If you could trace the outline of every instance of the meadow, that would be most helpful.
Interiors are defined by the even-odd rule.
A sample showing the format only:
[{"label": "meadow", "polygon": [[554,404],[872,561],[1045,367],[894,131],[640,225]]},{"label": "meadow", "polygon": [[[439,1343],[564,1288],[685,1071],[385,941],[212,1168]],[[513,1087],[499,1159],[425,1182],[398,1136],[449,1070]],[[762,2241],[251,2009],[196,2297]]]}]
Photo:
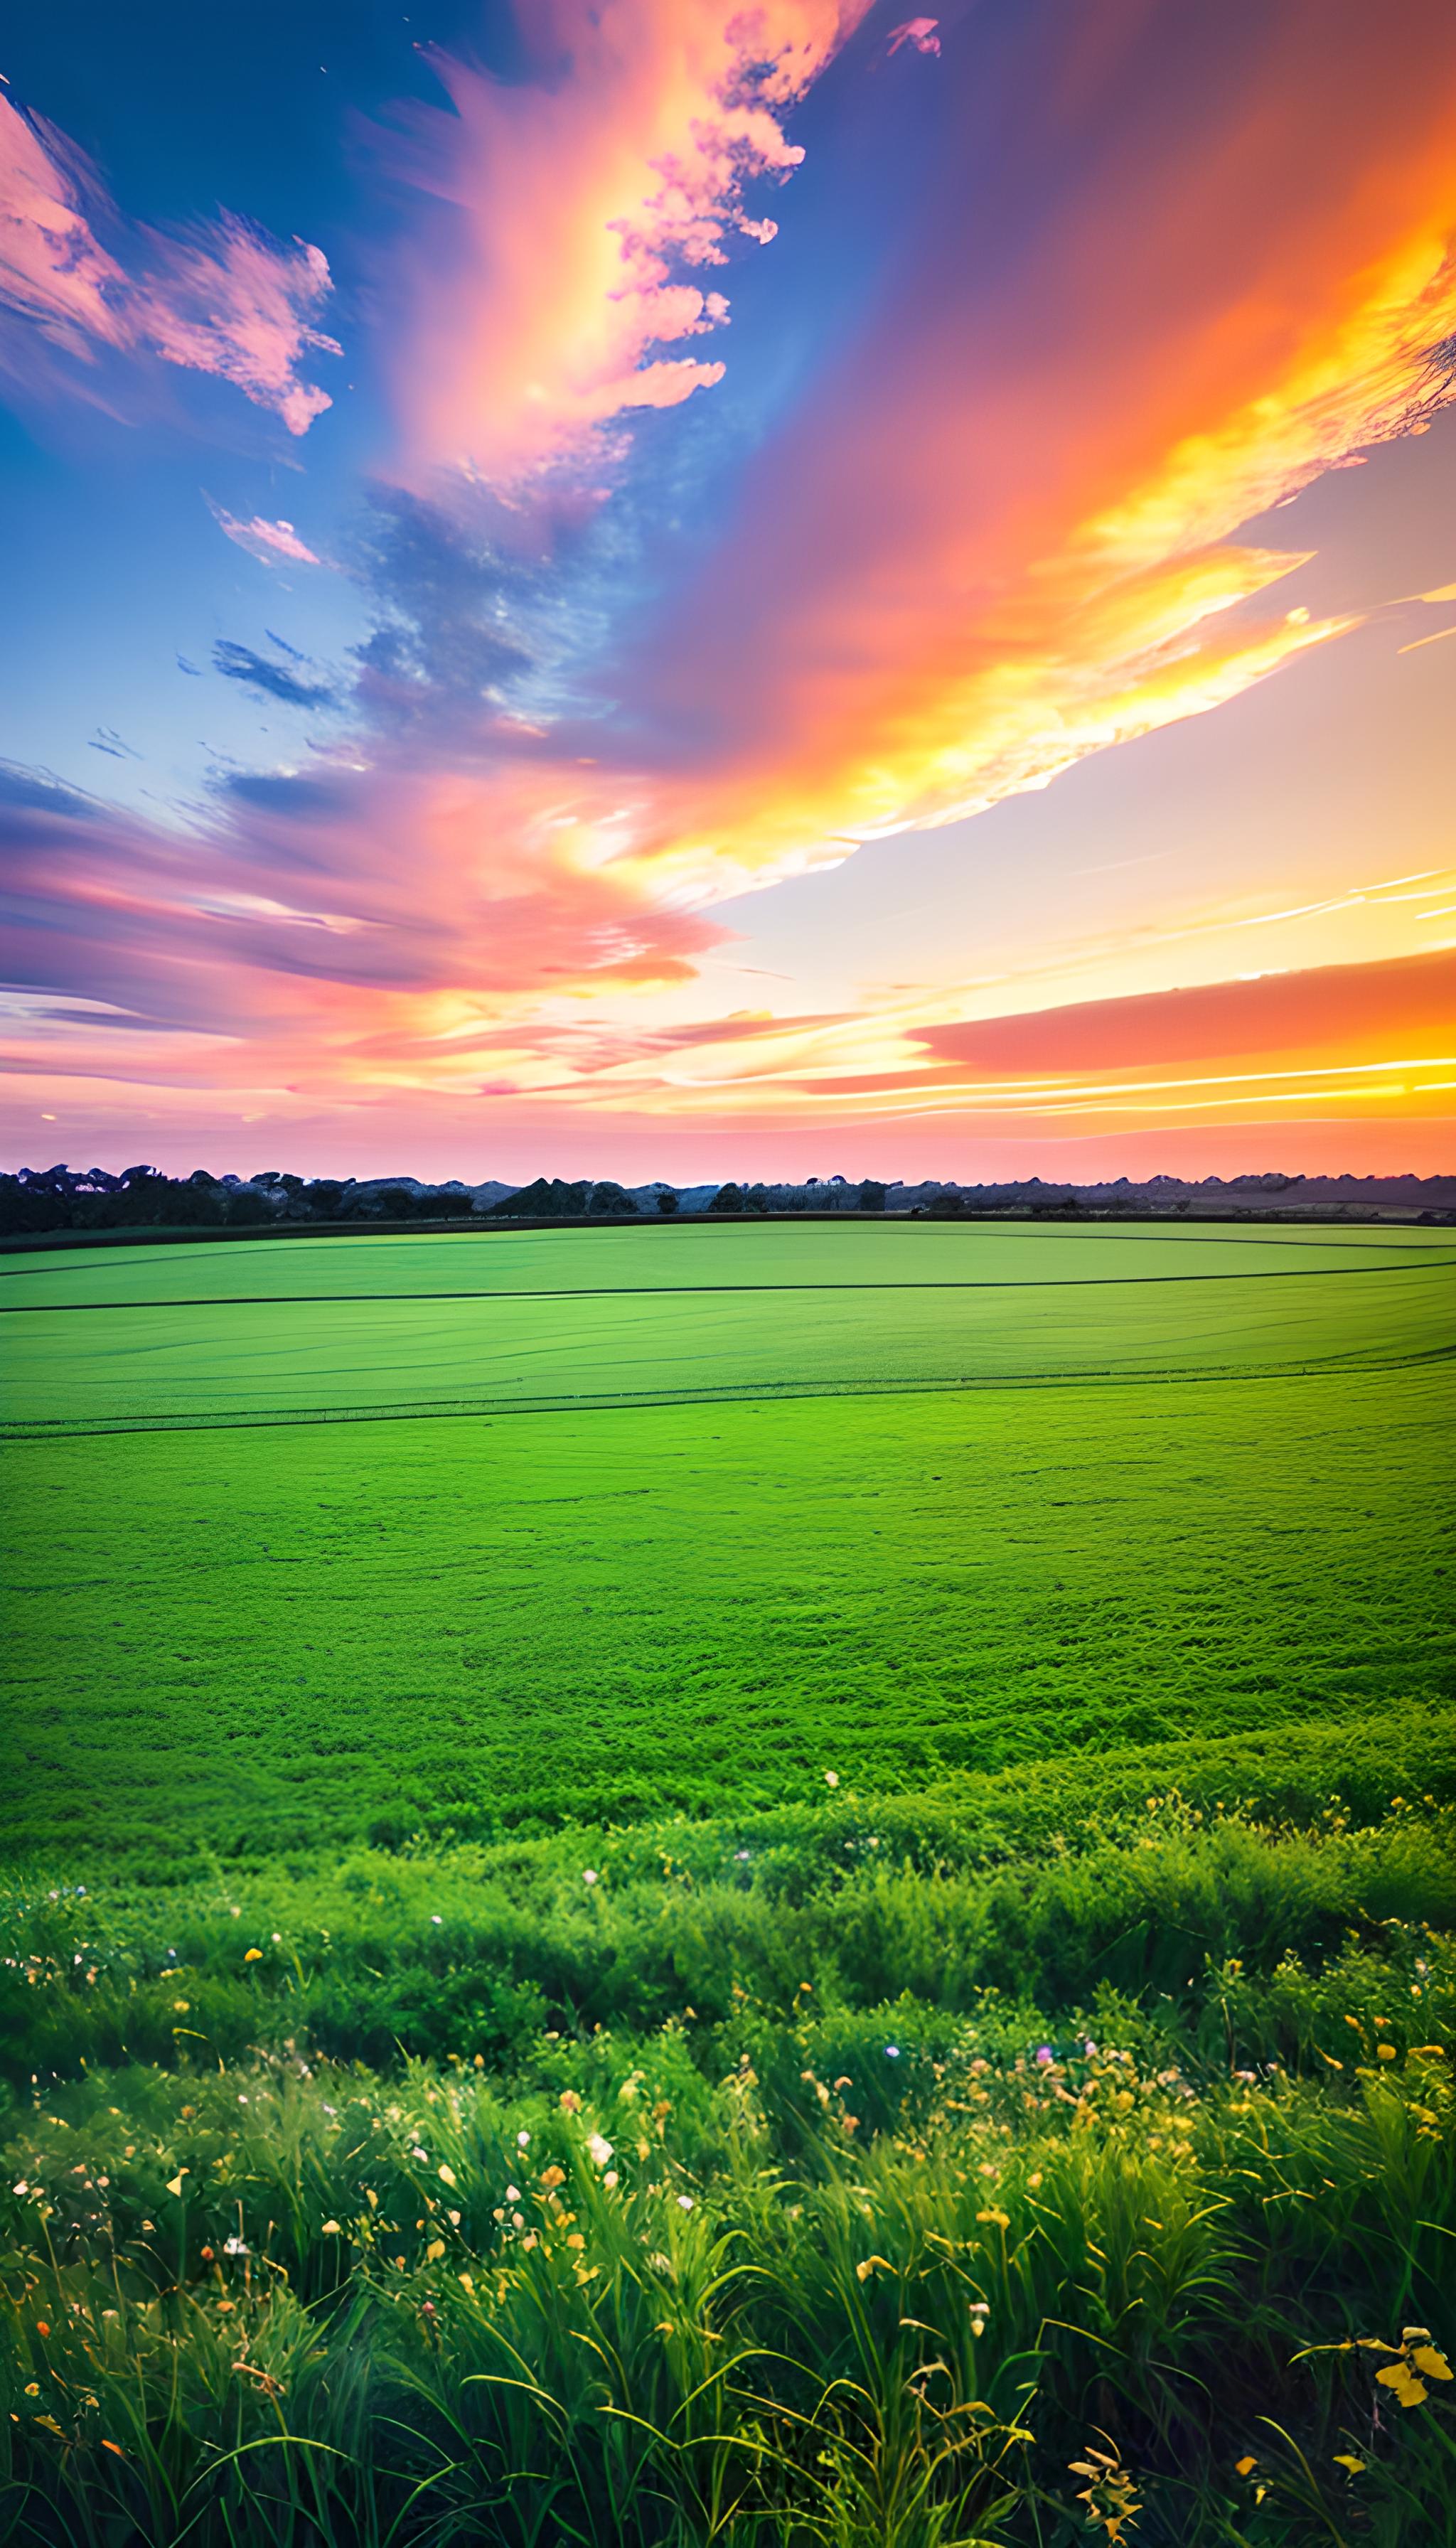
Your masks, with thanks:
[{"label": "meadow", "polygon": [[508,1827],[773,1803],[836,1774],[885,1785],[1180,1732],[1222,1733],[1450,1693],[1456,1619],[1441,1592],[1456,1533],[1449,1349],[1456,1249],[1422,1232],[1200,1232],[785,1226],[102,1250],[16,1263],[0,1277],[11,1502],[9,1640],[21,1734],[0,1819],[11,1852],[59,1836],[171,1854],[327,1839],[484,1836]]},{"label": "meadow", "polygon": [[8,2320],[0,2521],[35,2542],[220,2542],[944,2548],[1456,2539],[1450,2245],[1456,2237],[1456,1462],[1451,1358],[1456,1246],[1427,1230],[846,1224],[341,1238],[85,1250],[0,1263],[10,1700],[0,2002],[1,2291]]}]

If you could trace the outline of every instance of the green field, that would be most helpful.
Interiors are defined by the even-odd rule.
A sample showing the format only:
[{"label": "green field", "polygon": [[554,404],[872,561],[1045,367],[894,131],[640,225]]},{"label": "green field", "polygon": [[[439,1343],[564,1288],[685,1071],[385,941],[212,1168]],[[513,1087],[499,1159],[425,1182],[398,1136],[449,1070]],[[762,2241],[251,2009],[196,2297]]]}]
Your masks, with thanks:
[{"label": "green field", "polygon": [[845,1223],[100,1247],[0,1261],[8,1729],[0,1858],[0,2536],[38,2548],[1456,2548],[1456,1237],[1416,1230]]},{"label": "green field", "polygon": [[65,1833],[84,1843],[262,1847],[319,1834],[485,1832],[525,1821],[758,1805],[809,1792],[830,1769],[885,1787],[1078,1748],[1236,1730],[1447,1695],[1456,1685],[1456,1608],[1441,1589],[1456,1555],[1456,1441],[1450,1360],[1456,1246],[1414,1231],[1201,1231],[849,1225],[306,1240],[279,1247],[107,1249],[20,1262],[0,1277],[11,1505],[9,1625],[19,1772],[3,1799],[11,1847]]}]

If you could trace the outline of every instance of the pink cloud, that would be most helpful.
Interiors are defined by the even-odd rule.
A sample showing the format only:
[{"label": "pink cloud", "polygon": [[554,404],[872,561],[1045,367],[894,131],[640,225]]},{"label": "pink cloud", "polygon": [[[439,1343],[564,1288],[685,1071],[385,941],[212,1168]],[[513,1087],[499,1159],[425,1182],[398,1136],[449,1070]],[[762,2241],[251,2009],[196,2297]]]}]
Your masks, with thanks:
[{"label": "pink cloud", "polygon": [[209,503],[215,518],[227,537],[261,563],[274,564],[280,561],[299,564],[319,565],[324,561],[305,543],[290,522],[282,519],[271,521],[256,514],[245,522],[218,503]]},{"label": "pink cloud", "polygon": [[[23,997],[0,1057],[91,1077],[159,1081],[200,1073],[216,1086],[305,1084],[335,1101],[404,1079],[422,1095],[472,1089],[504,1061],[532,1079],[563,1075],[551,1053],[585,1001],[684,982],[723,933],[700,914],[664,909],[633,877],[600,861],[613,810],[606,779],[583,774],[574,791],[558,770],[505,766],[485,776],[322,765],[254,777],[226,792],[206,828],[167,829],[42,779],[0,777],[0,835],[8,887],[28,917]],[[34,994],[66,985],[38,1011]],[[214,1039],[200,1062],[195,1038]]]},{"label": "pink cloud", "polygon": [[254,404],[276,412],[290,433],[299,437],[332,402],[325,392],[297,379],[298,366],[310,351],[340,355],[339,344],[311,325],[313,318],[332,287],[323,252],[299,240],[287,246],[226,210],[218,220],[175,239],[145,232],[155,268],[138,292],[137,327],[146,344],[165,362],[227,380]]},{"label": "pink cloud", "polygon": [[29,120],[0,97],[0,314],[33,322],[54,343],[82,359],[91,359],[93,344],[125,345],[129,336],[123,307],[130,286],[123,269],[96,240],[87,212],[102,198],[93,170],[56,129],[41,119]]},{"label": "pink cloud", "polygon": [[656,360],[653,348],[726,323],[728,299],[683,279],[694,269],[724,267],[733,240],[772,238],[774,226],[745,209],[744,189],[755,180],[786,178],[803,155],[785,139],[781,119],[864,14],[870,0],[772,0],[737,15],[714,0],[542,0],[529,19],[543,77],[506,86],[438,52],[430,56],[454,112],[417,110],[395,164],[416,187],[446,207],[408,265],[397,380],[408,475],[455,465],[503,485],[599,446],[601,427],[636,409],[673,407],[722,378],[723,365],[689,357]]},{"label": "pink cloud", "polygon": [[[71,358],[94,364],[99,347],[137,358],[146,356],[227,381],[300,436],[331,402],[325,392],[299,379],[299,367],[309,353],[341,351],[312,323],[332,286],[322,251],[300,240],[287,245],[228,212],[174,236],[141,229],[129,236],[94,167],[56,129],[0,99],[0,360],[34,376],[34,330]],[[127,264],[101,243],[98,227],[129,251]]]},{"label": "pink cloud", "polygon": [[886,41],[886,54],[891,57],[904,46],[909,45],[923,55],[939,56],[941,52],[941,41],[937,31],[940,21],[927,17],[918,17],[900,25],[890,33]]}]

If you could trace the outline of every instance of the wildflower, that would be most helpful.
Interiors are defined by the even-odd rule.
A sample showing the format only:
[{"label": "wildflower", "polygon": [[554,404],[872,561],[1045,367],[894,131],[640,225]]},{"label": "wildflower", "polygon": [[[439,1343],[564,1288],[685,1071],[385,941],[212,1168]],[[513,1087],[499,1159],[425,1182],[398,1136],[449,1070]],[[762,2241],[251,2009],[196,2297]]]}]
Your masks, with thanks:
[{"label": "wildflower", "polygon": [[240,1917],[240,1906],[229,1906],[229,1916],[235,1919]]},{"label": "wildflower", "polygon": [[613,2145],[599,2134],[594,2134],[589,2138],[588,2147],[594,2164],[603,2167],[613,2154]]},{"label": "wildflower", "polygon": [[978,2223],[994,2226],[1004,2230],[1010,2226],[1010,2216],[1001,2209],[993,2207],[977,2211],[976,2219]]},{"label": "wildflower", "polygon": [[900,2056],[900,2048],[894,2044],[890,2044],[885,2047],[885,2057],[897,2060]]},{"label": "wildflower", "polygon": [[693,2207],[693,2198],[684,2194],[677,2198],[678,2207],[685,2213],[690,2212]]},{"label": "wildflower", "polygon": [[245,1953],[243,1960],[247,1963],[262,1959],[262,1951],[255,1947],[251,1947]]},{"label": "wildflower", "polygon": [[250,2251],[247,2245],[238,2235],[228,2235],[224,2244],[224,2253],[232,2257],[248,2255]]},{"label": "wildflower", "polygon": [[425,2250],[426,2260],[430,2262],[436,2261],[446,2253],[445,2241],[441,2238],[435,2238],[428,2243]]},{"label": "wildflower", "polygon": [[581,2112],[582,2099],[576,2091],[568,2089],[561,2093],[559,2101],[562,2110],[570,2115]]},{"label": "wildflower", "polygon": [[100,2446],[120,2457],[124,2458],[125,2454],[121,2446],[108,2438],[102,2437]]},{"label": "wildflower", "polygon": [[522,2199],[520,2189],[510,2182],[505,2189],[505,2202],[510,2203],[517,2203]]},{"label": "wildflower", "polygon": [[734,1853],[735,1860],[741,1863],[749,1861],[751,1853],[746,1849],[740,1849]]},{"label": "wildflower", "polygon": [[583,1881],[590,1886],[596,1884],[599,1879],[597,1870],[589,1867],[583,1871]]},{"label": "wildflower", "polygon": [[1054,2055],[1052,2048],[1048,2045],[1044,2044],[1038,2048],[1035,2057],[1039,2066],[1045,2067],[1053,2063]]},{"label": "wildflower", "polygon": [[271,1935],[273,1943],[282,1943],[282,1937],[281,1933],[274,1931]]},{"label": "wildflower", "polygon": [[1352,2454],[1335,2454],[1333,2463],[1344,2468],[1351,2477],[1364,2473],[1367,2465],[1362,2459]]},{"label": "wildflower", "polygon": [[44,2340],[49,2337],[51,2329],[48,2322],[43,2319],[37,2320],[37,2334]]},{"label": "wildflower", "polygon": [[431,1915],[431,1925],[443,1925],[442,1919],[442,1915]]},{"label": "wildflower", "polygon": [[1258,2464],[1254,2455],[1246,2454],[1235,2463],[1235,2474],[1242,2478],[1248,2477]]},{"label": "wildflower", "polygon": [[857,2279],[863,2284],[868,2279],[876,2268],[886,2271],[894,2270],[888,2260],[877,2254],[872,2254],[857,2264],[856,2269]]},{"label": "wildflower", "polygon": [[1377,2383],[1394,2392],[1402,2406],[1408,2409],[1425,2403],[1429,2393],[1423,2382],[1414,2373],[1403,2358],[1376,2373]]},{"label": "wildflower", "polygon": [[516,2137],[517,2146],[522,2149],[528,2147],[530,2140],[530,2134],[526,2131],[519,2131]]},{"label": "wildflower", "polygon": [[183,2179],[189,2172],[186,2168],[182,2168],[172,2179],[168,2180],[166,2190],[180,2200],[183,2190]]},{"label": "wildflower", "polygon": [[542,2171],[541,2182],[543,2188],[549,2192],[556,2191],[565,2181],[565,2171],[554,2163]]},{"label": "wildflower", "polygon": [[605,2188],[610,2191],[614,2191],[619,2183],[619,2172],[613,2168],[606,2171],[602,2180]]},{"label": "wildflower", "polygon": [[439,2179],[449,2187],[454,2188],[458,2182],[455,2173],[447,2164],[442,2163],[438,2168],[437,2172]]},{"label": "wildflower", "polygon": [[320,2234],[331,2235],[337,2235],[342,2234],[340,2226],[338,2222],[330,2219],[322,2224]]},{"label": "wildflower", "polygon": [[823,1774],[825,1784],[832,1789],[836,1788],[840,1782],[839,1774],[833,1771],[826,1771]]}]

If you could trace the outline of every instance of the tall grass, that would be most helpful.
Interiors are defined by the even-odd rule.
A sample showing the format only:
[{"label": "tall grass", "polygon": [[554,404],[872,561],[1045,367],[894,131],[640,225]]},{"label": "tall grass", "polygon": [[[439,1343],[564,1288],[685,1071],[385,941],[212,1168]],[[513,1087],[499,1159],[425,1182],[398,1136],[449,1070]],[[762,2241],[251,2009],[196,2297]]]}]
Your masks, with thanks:
[{"label": "tall grass", "polygon": [[9,2330],[1,2527],[18,2541],[135,2543],[457,2543],[1006,2548],[1073,2541],[1437,2543],[1455,2537],[1456,2454],[1443,2344],[1456,2334],[1456,1958],[1450,1811],[1418,1796],[1367,1821],[1331,1798],[1280,1823],[1156,1792],[1012,1850],[982,1824],[920,1864],[890,1812],[838,1799],[812,1831],[675,1827],[518,1849],[201,1872],[169,1889],[31,1880],[9,1903],[3,2292]]}]

